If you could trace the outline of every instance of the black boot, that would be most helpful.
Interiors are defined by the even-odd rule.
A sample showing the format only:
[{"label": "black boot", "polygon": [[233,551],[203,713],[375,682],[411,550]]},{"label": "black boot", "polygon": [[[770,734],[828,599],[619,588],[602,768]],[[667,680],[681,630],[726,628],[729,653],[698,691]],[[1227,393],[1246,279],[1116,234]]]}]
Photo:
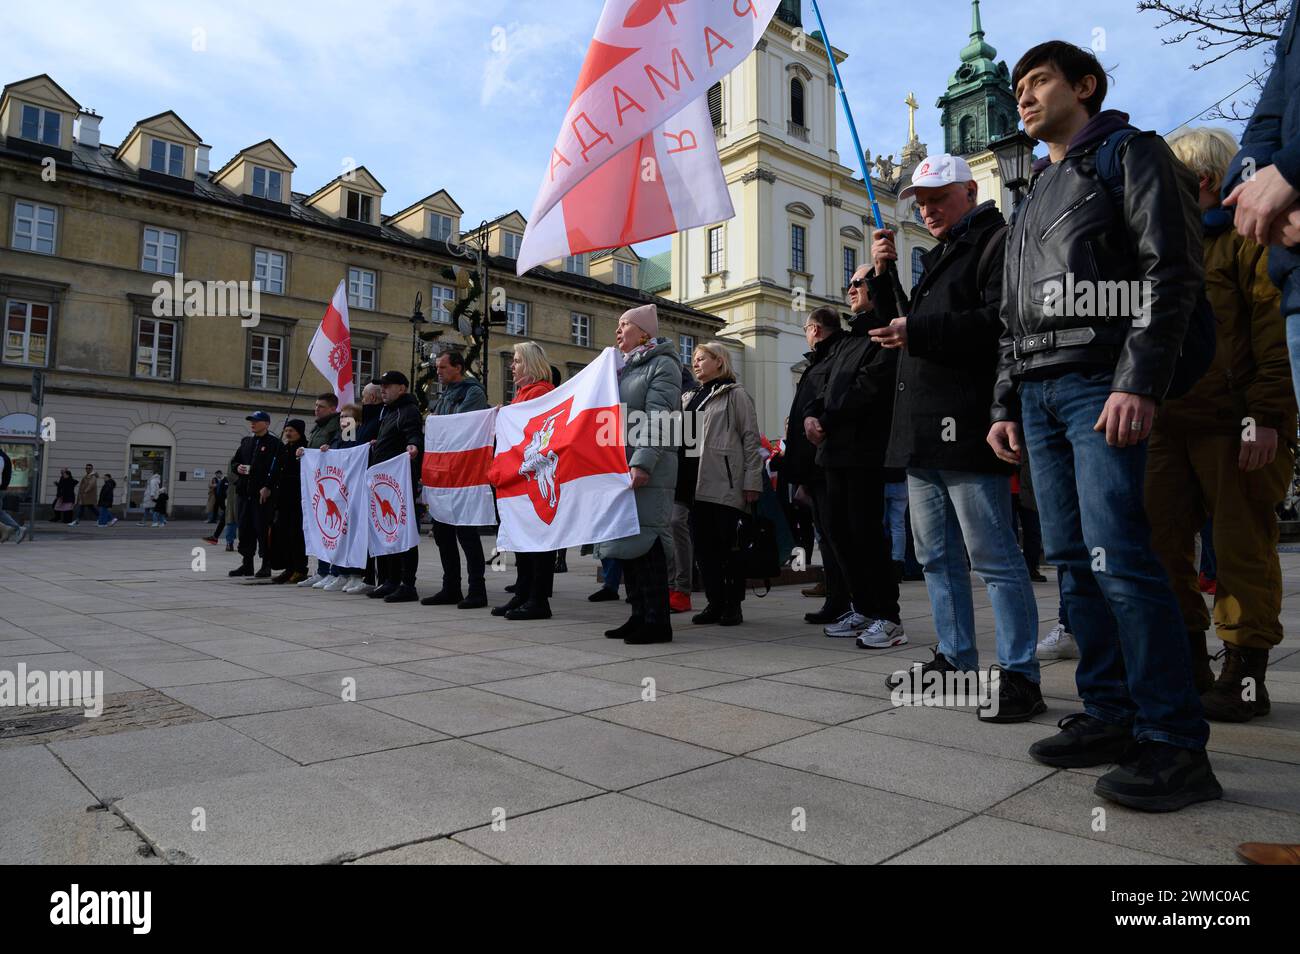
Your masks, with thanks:
[{"label": "black boot", "polygon": [[464,597],[459,587],[450,588],[444,585],[442,589],[432,596],[426,597],[421,600],[422,605],[432,606],[437,605],[449,605],[459,603]]},{"label": "black boot", "polygon": [[604,632],[605,638],[621,639],[625,638],[640,629],[644,624],[643,618],[634,614],[621,626],[608,630]]},{"label": "black boot", "polygon": [[384,598],[384,603],[396,603],[415,602],[419,600],[418,591],[412,586],[403,584],[394,589],[389,595]]},{"label": "black boot", "polygon": [[1225,643],[1223,653],[1225,657],[1221,673],[1210,689],[1200,697],[1206,718],[1214,721],[1245,722],[1257,716],[1267,716],[1272,709],[1265,682],[1269,650],[1244,648]]},{"label": "black boot", "polygon": [[271,569],[267,563],[263,562],[262,566],[257,571],[254,575],[254,578],[259,579],[269,579],[271,576]]},{"label": "black boot", "polygon": [[997,697],[990,701],[988,706],[981,706],[976,715],[981,721],[988,723],[1015,723],[1028,721],[1034,716],[1046,711],[1047,706],[1042,697],[1039,685],[1021,673],[999,669]]},{"label": "black boot", "polygon": [[617,590],[602,586],[600,589],[588,597],[588,600],[592,602],[599,602],[616,600],[619,598]]},{"label": "black boot", "polygon": [[725,607],[722,611],[718,619],[718,624],[722,626],[733,626],[740,625],[743,621],[743,615],[739,604],[733,604]]},{"label": "black boot", "polygon": [[848,610],[849,606],[833,607],[827,602],[819,611],[804,614],[804,618],[807,623],[819,624],[823,625],[834,622],[842,617]]},{"label": "black boot", "polygon": [[254,576],[254,571],[253,562],[250,560],[245,560],[240,566],[228,572],[228,576],[235,577]]},{"label": "black boot", "polygon": [[1204,750],[1191,750],[1156,741],[1142,741],[1112,770],[1098,779],[1094,787],[1095,794],[1130,808],[1152,812],[1174,811],[1195,803],[1222,797],[1222,789],[1213,772]]},{"label": "black boot", "polygon": [[386,581],[378,586],[370,592],[365,595],[369,598],[384,599],[398,589],[398,584],[393,581]]},{"label": "black boot", "polygon": [[1076,713],[1059,720],[1058,726],[1062,731],[1056,735],[1039,741],[1030,746],[1029,753],[1037,762],[1057,767],[1086,767],[1111,764],[1119,761],[1132,745],[1132,726],[1106,723],[1085,713]]},{"label": "black boot", "polygon": [[527,596],[516,593],[506,604],[493,608],[491,612],[493,616],[506,616],[506,614],[522,606],[527,600]]},{"label": "black boot", "polygon": [[568,572],[567,561],[567,550],[560,550],[557,554],[553,573],[564,573]]},{"label": "black boot", "polygon": [[692,618],[692,623],[700,625],[716,624],[720,621],[723,615],[722,605],[708,602],[704,610],[696,614]]},{"label": "black boot", "polygon": [[506,613],[505,618],[512,621],[529,620],[541,620],[550,619],[552,615],[549,605],[549,601],[545,598],[534,600],[529,600],[517,608]]},{"label": "black boot", "polygon": [[1210,665],[1210,659],[1207,648],[1207,636],[1205,631],[1188,631],[1188,637],[1194,685],[1198,695],[1203,695],[1211,690],[1215,682],[1215,677]]},{"label": "black boot", "polygon": [[485,584],[481,583],[476,585],[471,583],[466,597],[456,604],[458,609],[473,609],[487,607],[487,600],[485,588]]},{"label": "black boot", "polygon": [[290,569],[286,569],[272,578],[272,584],[284,584],[288,582],[294,571]]},{"label": "black boot", "polygon": [[624,637],[624,643],[633,645],[672,642],[672,628],[670,622],[644,623],[631,633]]}]

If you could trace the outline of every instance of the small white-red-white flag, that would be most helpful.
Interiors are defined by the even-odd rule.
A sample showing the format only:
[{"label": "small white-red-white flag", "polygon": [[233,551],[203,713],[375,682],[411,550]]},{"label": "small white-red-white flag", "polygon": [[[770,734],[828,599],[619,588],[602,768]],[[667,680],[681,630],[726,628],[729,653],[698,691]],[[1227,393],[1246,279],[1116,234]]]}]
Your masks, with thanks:
[{"label": "small white-red-white flag", "polygon": [[386,461],[366,469],[366,512],[368,517],[370,554],[376,556],[405,552],[419,543],[419,531],[411,475],[411,458],[405,453],[401,453]]},{"label": "small white-red-white flag", "polygon": [[734,211],[719,160],[706,92],[747,57],[763,34],[780,0],[606,0],[528,222],[516,268],[520,275],[539,263],[591,250],[617,247],[732,218]]},{"label": "small white-red-white flag", "polygon": [[499,408],[496,419],[496,452],[490,471],[500,517],[498,548],[503,551],[538,552],[607,541],[637,534],[640,530],[625,448],[614,348],[606,348],[597,359],[568,381],[540,397]]},{"label": "small white-red-white flag", "polygon": [[351,344],[348,312],[346,280],[341,280],[309,347],[309,356],[312,363],[323,375],[339,399],[340,406],[355,403]]},{"label": "small white-red-white flag", "polygon": [[488,472],[494,456],[494,424],[498,409],[494,408],[457,414],[429,415],[425,420],[425,452],[423,456],[421,479],[423,499],[433,520],[457,526],[489,526],[497,522]]}]

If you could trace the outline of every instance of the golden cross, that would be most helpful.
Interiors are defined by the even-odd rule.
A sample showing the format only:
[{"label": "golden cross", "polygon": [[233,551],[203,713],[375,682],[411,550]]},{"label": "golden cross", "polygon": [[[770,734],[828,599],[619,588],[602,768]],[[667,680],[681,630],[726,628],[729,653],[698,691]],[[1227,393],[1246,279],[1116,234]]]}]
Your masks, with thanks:
[{"label": "golden cross", "polygon": [[915,98],[915,94],[909,91],[909,96],[903,101],[909,108],[909,141],[916,140],[915,119],[916,110],[920,107]]}]

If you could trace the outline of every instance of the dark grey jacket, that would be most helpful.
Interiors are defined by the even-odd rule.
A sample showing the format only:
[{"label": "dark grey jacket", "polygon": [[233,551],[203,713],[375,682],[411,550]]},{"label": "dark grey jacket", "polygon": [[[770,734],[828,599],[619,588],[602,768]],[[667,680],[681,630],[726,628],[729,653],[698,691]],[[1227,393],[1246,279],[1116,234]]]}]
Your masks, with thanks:
[{"label": "dark grey jacket", "polygon": [[462,380],[444,387],[431,408],[432,415],[454,414],[487,409],[488,402],[483,388],[479,382],[471,378],[462,378]]}]

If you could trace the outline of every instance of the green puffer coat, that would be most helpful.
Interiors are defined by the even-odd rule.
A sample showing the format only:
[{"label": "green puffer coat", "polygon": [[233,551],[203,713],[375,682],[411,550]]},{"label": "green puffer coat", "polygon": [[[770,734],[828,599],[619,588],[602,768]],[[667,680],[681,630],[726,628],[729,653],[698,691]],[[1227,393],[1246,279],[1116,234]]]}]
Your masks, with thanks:
[{"label": "green puffer coat", "polygon": [[640,532],[635,535],[597,544],[596,551],[599,558],[633,559],[644,555],[652,546],[656,536],[661,540],[666,553],[671,553],[671,516],[677,477],[678,451],[676,443],[668,444],[667,438],[680,436],[679,432],[656,434],[657,428],[644,424],[639,428],[634,427],[633,412],[643,412],[647,415],[663,412],[662,421],[668,422],[667,414],[681,410],[682,373],[681,364],[672,341],[660,337],[652,349],[632,357],[621,374],[619,385],[620,400],[625,406],[630,419],[627,452],[629,466],[647,471],[650,475],[649,483],[635,491]]}]

